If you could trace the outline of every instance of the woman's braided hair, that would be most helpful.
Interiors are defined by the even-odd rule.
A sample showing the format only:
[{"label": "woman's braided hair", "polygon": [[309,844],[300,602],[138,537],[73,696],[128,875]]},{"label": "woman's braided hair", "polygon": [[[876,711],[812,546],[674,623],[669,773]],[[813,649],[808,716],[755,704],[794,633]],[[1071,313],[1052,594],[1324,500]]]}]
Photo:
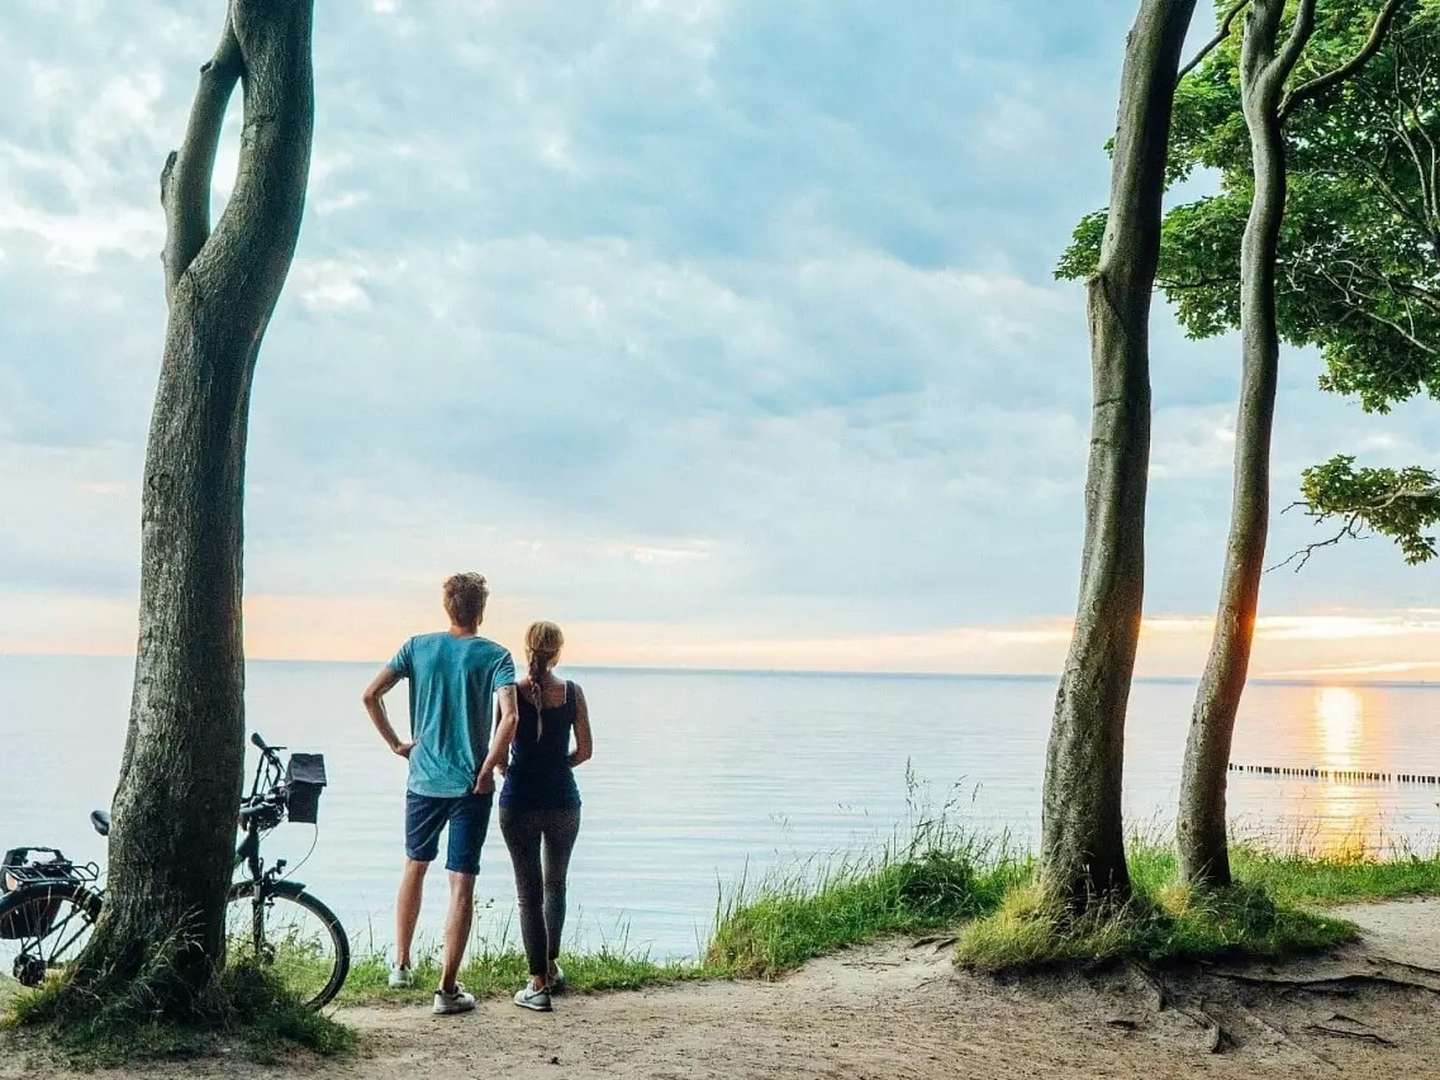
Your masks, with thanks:
[{"label": "woman's braided hair", "polygon": [[536,741],[543,735],[543,689],[544,677],[559,655],[564,643],[563,633],[557,624],[547,621],[537,621],[528,628],[526,636],[526,646],[530,684],[530,695],[537,714],[537,728]]}]

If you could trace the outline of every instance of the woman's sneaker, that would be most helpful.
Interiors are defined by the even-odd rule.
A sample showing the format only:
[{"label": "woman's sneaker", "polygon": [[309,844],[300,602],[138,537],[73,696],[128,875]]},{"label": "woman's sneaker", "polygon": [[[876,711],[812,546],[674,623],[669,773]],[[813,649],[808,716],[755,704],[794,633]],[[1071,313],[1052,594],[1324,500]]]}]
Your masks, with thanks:
[{"label": "woman's sneaker", "polygon": [[393,990],[413,988],[414,980],[413,971],[409,966],[391,965],[388,980],[388,987]]},{"label": "woman's sneaker", "polygon": [[548,989],[534,989],[528,984],[514,995],[514,1003],[518,1006],[535,1011],[552,1011],[551,995]]},{"label": "woman's sneaker", "polygon": [[547,980],[549,993],[556,994],[564,992],[568,986],[566,977],[563,969],[558,964],[552,965],[552,973]]},{"label": "woman's sneaker", "polygon": [[476,1006],[476,1000],[473,994],[467,992],[461,984],[457,983],[454,991],[446,991],[440,988],[435,992],[432,1012],[436,1015],[447,1015],[467,1012],[473,1010]]}]

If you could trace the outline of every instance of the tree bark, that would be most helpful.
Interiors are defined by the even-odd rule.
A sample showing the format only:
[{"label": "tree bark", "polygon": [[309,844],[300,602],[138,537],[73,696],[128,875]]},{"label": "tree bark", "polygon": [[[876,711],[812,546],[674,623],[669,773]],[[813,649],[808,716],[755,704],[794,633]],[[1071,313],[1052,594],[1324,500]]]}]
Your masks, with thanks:
[{"label": "tree bark", "polygon": [[[184,142],[165,164],[160,191],[167,222],[164,262],[169,317],[144,473],[139,637],[129,727],[115,798],[107,894],[101,921],[72,982],[92,990],[145,977],[172,1015],[193,1017],[207,1008],[208,989],[224,958],[224,905],[232,870],[244,753],[242,598],[243,489],[249,399],[257,352],[292,261],[303,213],[313,127],[311,32],[313,0],[230,0],[219,48],[202,70]],[[238,183],[212,234],[208,196],[221,124],[236,81],[243,85],[243,123]]]},{"label": "tree bark", "polygon": [[1316,0],[1301,0],[1291,30],[1282,46],[1278,37],[1286,0],[1255,0],[1247,19],[1241,58],[1242,107],[1252,146],[1254,193],[1241,248],[1242,383],[1236,426],[1232,516],[1226,551],[1218,613],[1208,659],[1198,688],[1185,752],[1177,830],[1181,879],[1198,887],[1223,887],[1230,884],[1226,813],[1226,781],[1236,716],[1248,673],[1268,529],[1271,443],[1278,372],[1279,340],[1275,302],[1276,263],[1286,196],[1286,154],[1281,109],[1285,85],[1313,31]]},{"label": "tree bark", "polygon": [[1126,708],[1141,620],[1144,578],[1144,525],[1151,421],[1148,337],[1149,316],[1160,247],[1162,207],[1172,110],[1180,53],[1194,11],[1194,0],[1143,0],[1127,41],[1114,152],[1108,218],[1098,267],[1087,286],[1093,384],[1092,429],[1085,498],[1086,517],[1077,622],[1058,692],[1047,756],[1043,802],[1041,873],[1047,889],[1076,909],[1097,898],[1129,894],[1121,808]]}]

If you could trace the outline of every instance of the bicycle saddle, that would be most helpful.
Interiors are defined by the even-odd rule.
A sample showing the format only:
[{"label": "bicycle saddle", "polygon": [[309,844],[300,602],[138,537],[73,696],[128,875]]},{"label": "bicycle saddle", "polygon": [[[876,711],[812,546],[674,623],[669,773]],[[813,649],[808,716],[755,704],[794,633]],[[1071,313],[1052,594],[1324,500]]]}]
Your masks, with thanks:
[{"label": "bicycle saddle", "polygon": [[98,809],[91,812],[90,817],[90,821],[96,832],[102,836],[108,836],[111,826],[111,814],[107,811]]}]

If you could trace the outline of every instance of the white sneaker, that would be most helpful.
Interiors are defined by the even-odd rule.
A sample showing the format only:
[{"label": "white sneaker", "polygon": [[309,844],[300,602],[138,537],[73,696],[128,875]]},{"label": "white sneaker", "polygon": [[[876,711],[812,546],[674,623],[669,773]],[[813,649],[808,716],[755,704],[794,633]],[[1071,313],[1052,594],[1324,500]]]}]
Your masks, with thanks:
[{"label": "white sneaker", "polygon": [[563,970],[558,964],[553,964],[553,973],[547,980],[549,992],[553,994],[564,992],[567,988],[567,982],[565,974]]},{"label": "white sneaker", "polygon": [[436,1015],[448,1015],[467,1012],[473,1010],[476,1006],[476,999],[473,994],[467,992],[461,984],[457,983],[454,992],[448,992],[440,988],[435,992],[432,1012]]},{"label": "white sneaker", "polygon": [[413,970],[409,966],[392,965],[389,972],[388,987],[393,990],[412,988],[414,984]]},{"label": "white sneaker", "polygon": [[552,1011],[551,995],[548,989],[535,990],[527,983],[514,997],[514,1003],[518,1006],[535,1011]]}]

